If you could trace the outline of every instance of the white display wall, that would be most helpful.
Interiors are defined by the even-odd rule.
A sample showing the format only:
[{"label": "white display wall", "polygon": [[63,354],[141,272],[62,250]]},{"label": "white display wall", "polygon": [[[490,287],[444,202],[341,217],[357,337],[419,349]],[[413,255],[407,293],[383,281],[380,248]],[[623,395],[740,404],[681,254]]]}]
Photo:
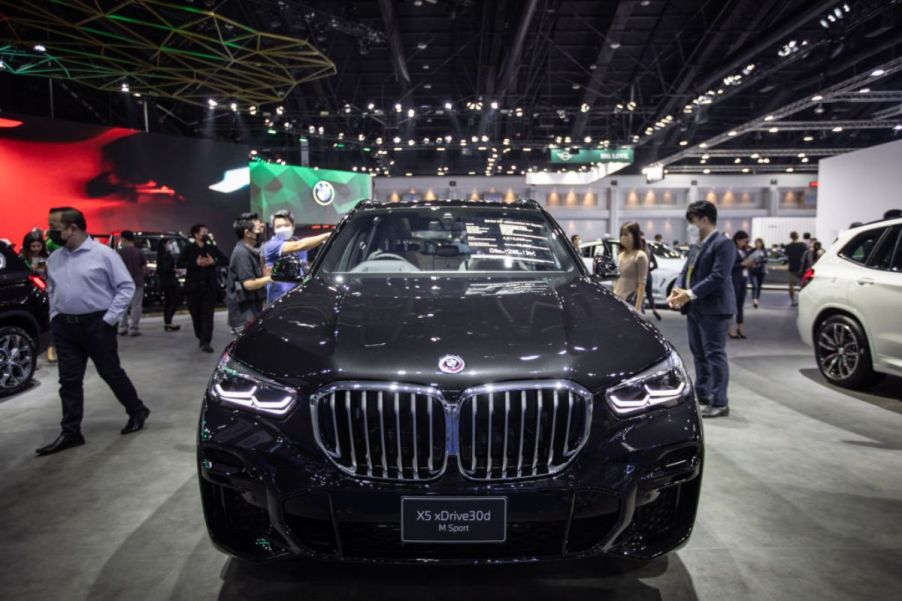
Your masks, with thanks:
[{"label": "white display wall", "polygon": [[817,237],[830,242],[853,222],[866,222],[880,219],[886,210],[902,208],[902,140],[889,143],[821,160],[819,164],[820,182],[816,226]]}]

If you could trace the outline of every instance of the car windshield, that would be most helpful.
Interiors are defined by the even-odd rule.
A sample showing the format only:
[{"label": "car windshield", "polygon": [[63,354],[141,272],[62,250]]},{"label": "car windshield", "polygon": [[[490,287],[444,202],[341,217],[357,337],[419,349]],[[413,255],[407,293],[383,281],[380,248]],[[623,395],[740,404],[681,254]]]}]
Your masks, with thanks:
[{"label": "car windshield", "polygon": [[652,242],[648,244],[649,246],[656,257],[660,258],[675,259],[683,259],[683,254],[669,246],[662,243]]},{"label": "car windshield", "polygon": [[375,274],[429,272],[455,273],[476,272],[568,272],[578,270],[576,263],[550,222],[540,213],[513,209],[465,207],[417,206],[360,212],[343,227],[324,258],[321,268],[324,273]]}]

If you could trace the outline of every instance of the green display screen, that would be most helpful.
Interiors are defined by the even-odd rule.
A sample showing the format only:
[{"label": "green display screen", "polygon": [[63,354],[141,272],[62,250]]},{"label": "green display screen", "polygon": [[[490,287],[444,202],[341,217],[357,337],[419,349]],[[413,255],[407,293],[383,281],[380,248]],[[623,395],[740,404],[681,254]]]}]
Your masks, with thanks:
[{"label": "green display screen", "polygon": [[292,211],[298,225],[317,224],[334,224],[346,213],[355,207],[357,203],[371,197],[371,176],[352,172],[318,169],[261,162],[251,162],[250,167],[251,190],[250,195],[251,209],[267,220],[274,212],[286,209]]}]

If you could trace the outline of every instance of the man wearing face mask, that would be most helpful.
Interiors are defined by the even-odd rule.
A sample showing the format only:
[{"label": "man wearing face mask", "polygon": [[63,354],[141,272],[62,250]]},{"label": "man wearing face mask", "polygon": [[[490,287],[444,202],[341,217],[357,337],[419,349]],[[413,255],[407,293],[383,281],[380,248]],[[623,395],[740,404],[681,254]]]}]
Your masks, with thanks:
[{"label": "man wearing face mask", "polygon": [[[295,225],[294,217],[290,211],[282,210],[273,214],[272,223],[274,230],[274,236],[263,247],[263,254],[267,272],[271,271],[276,262],[282,257],[295,254],[301,262],[307,262],[307,251],[320,245],[329,237],[329,233],[298,239],[294,237]],[[271,303],[294,288],[296,284],[285,282],[272,282],[267,288],[267,302]]]},{"label": "man wearing face mask", "polygon": [[228,272],[227,299],[229,325],[235,335],[239,334],[245,325],[262,311],[266,295],[265,288],[271,281],[270,276],[264,274],[259,254],[256,248],[264,230],[264,223],[260,221],[256,213],[243,213],[233,224],[234,230],[239,239],[231,255]]},{"label": "man wearing face mask", "polygon": [[150,412],[139,397],[132,383],[120,364],[117,346],[117,324],[128,308],[135,290],[135,285],[124,263],[116,251],[95,241],[87,234],[85,218],[81,212],[71,207],[59,207],[50,210],[48,237],[61,248],[48,257],[48,286],[52,332],[58,355],[60,392],[63,417],[61,423],[62,432],[55,441],[36,450],[38,455],[48,455],[86,443],[80,429],[84,404],[83,381],[88,358],[92,360],[100,377],[105,381],[130,416],[121,433],[128,434],[142,429]]},{"label": "man wearing face mask", "polygon": [[178,266],[186,269],[185,291],[187,304],[191,317],[195,335],[199,342],[199,348],[205,352],[213,354],[214,350],[210,344],[212,339],[215,308],[220,287],[216,267],[228,265],[228,260],[210,238],[207,226],[203,224],[196,224],[189,230],[194,241],[187,245],[179,258]]},{"label": "man wearing face mask", "polygon": [[696,372],[695,387],[700,404],[707,405],[701,415],[707,418],[727,416],[729,412],[727,395],[729,372],[726,350],[727,330],[736,311],[736,299],[732,284],[731,271],[735,256],[735,246],[731,239],[716,230],[717,208],[709,201],[697,201],[690,204],[686,212],[691,248],[689,256],[671,294],[667,299],[668,305],[686,314],[690,347],[694,360]]}]

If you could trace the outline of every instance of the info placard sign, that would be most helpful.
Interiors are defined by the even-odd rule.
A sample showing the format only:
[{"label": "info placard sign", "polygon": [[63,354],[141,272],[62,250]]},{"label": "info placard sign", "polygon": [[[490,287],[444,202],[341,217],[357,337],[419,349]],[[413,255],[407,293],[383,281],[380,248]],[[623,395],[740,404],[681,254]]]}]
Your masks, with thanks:
[{"label": "info placard sign", "polygon": [[552,148],[550,151],[550,159],[552,163],[561,164],[579,164],[602,163],[614,162],[631,164],[634,160],[634,150],[631,148],[607,149],[582,149],[574,150],[566,148]]},{"label": "info placard sign", "polygon": [[506,539],[506,511],[507,499],[503,497],[401,497],[401,540],[406,543],[503,543]]}]

